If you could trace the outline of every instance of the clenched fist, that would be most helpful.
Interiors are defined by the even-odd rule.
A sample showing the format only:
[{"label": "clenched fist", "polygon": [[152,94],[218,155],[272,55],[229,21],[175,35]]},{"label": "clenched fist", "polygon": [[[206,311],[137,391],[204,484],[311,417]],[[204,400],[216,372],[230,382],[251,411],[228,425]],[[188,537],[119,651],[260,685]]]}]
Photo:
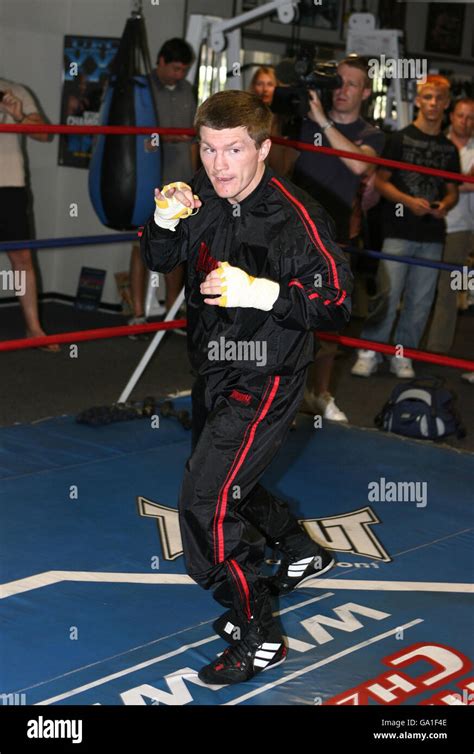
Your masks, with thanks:
[{"label": "clenched fist", "polygon": [[159,226],[174,231],[180,220],[196,213],[202,205],[198,197],[192,193],[191,187],[186,183],[178,181],[166,185],[160,190],[155,188],[155,198],[156,208],[154,216],[154,221]]},{"label": "clenched fist", "polygon": [[264,278],[256,278],[248,274],[243,270],[226,262],[219,262],[219,266],[208,274],[205,280],[200,287],[201,293],[205,295],[219,294],[219,298],[210,299],[205,297],[204,302],[208,304],[229,308],[235,307],[254,308],[266,311],[270,311],[279,295],[280,287],[278,283]]}]

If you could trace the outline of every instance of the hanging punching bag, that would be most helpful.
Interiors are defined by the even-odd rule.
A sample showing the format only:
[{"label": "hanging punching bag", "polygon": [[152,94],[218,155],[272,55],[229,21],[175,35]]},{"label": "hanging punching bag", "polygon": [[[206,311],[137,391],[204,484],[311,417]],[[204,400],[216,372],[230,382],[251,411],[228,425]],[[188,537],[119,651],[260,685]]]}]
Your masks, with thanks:
[{"label": "hanging punching bag", "polygon": [[[103,224],[116,230],[132,230],[145,223],[153,208],[153,188],[161,185],[161,154],[159,145],[153,144],[151,136],[147,135],[100,135],[96,137],[89,169],[89,192],[91,201],[96,213]],[[158,121],[150,77],[152,72],[143,17],[137,11],[128,20],[112,67],[110,80],[104,96],[100,116],[100,125],[127,126],[147,126],[156,127]]]}]

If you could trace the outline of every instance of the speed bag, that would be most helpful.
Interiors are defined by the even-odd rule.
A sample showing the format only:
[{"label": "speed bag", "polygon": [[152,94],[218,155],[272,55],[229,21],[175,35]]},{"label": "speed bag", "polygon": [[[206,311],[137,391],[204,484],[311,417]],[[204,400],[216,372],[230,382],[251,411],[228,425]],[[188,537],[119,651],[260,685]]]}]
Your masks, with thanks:
[{"label": "speed bag", "polygon": [[[149,218],[154,208],[153,197],[154,188],[161,185],[161,154],[158,135],[98,135],[94,145],[89,170],[89,191],[91,202],[100,220],[105,226],[118,230],[133,230],[144,224]],[[99,122],[103,125],[138,126],[150,126],[156,123],[156,114],[150,80],[147,75],[135,75],[122,82],[119,87],[114,86],[113,76],[104,95]]]}]

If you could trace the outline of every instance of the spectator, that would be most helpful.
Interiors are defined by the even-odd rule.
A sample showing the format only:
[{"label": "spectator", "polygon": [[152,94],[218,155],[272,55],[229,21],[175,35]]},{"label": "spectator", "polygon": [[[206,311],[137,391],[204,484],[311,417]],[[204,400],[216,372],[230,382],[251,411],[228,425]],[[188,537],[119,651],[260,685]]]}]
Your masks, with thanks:
[{"label": "spectator", "polygon": [[[437,176],[404,170],[380,168],[376,176],[376,187],[385,200],[383,208],[384,253],[420,259],[437,261],[441,260],[445,231],[445,216],[458,200],[457,184]],[[385,311],[377,316],[370,316],[360,337],[379,342],[388,342],[403,293],[403,306],[395,333],[395,344],[408,348],[417,348],[423,334],[434,297],[438,275],[438,269],[381,260],[378,272],[379,290],[387,290]],[[414,122],[392,136],[383,157],[449,171],[461,172],[457,147],[441,133],[442,119],[450,100],[450,83],[444,76],[430,75],[424,81],[419,83],[416,101],[419,111]],[[368,378],[377,369],[381,356],[372,350],[360,350],[351,374]],[[411,362],[402,352],[391,358],[391,370],[398,378],[413,378],[415,374]]]},{"label": "spectator", "polygon": [[[474,183],[464,183],[459,185],[460,196],[457,205],[448,212],[446,219],[447,232],[443,256],[443,261],[450,264],[466,264],[468,256],[474,253]],[[436,301],[427,346],[428,350],[440,353],[448,353],[453,345],[457,314],[457,294],[451,287],[451,278],[449,272],[442,272],[439,277]],[[450,127],[446,135],[459,150],[462,173],[474,175],[474,99],[464,98],[456,102],[450,115]]]},{"label": "spectator", "polygon": [[[0,241],[31,240],[31,231],[28,215],[28,198],[25,175],[25,168],[20,135],[13,133],[2,133],[0,137]],[[14,274],[21,274],[24,278],[24,293],[19,298],[26,326],[26,337],[36,337],[45,335],[39,319],[36,275],[30,249],[24,249],[7,252]],[[40,114],[33,98],[24,86],[4,79],[0,79],[0,123],[40,124],[45,122]],[[29,134],[30,138],[42,142],[52,141],[52,136],[45,134]],[[51,344],[41,349],[51,352],[61,351],[59,345]]]},{"label": "spectator", "polygon": [[[192,86],[185,78],[193,59],[193,50],[183,39],[173,38],[163,44],[157,56],[157,65],[152,75],[152,84],[155,92],[159,127],[167,128],[192,128],[196,106],[196,100]],[[180,175],[184,181],[189,180],[198,168],[198,149],[192,135],[160,135],[162,147],[162,185],[169,183],[176,175]],[[130,272],[130,282],[134,311],[129,324],[141,324],[145,322],[144,302],[147,279],[147,273],[141,257],[139,243],[133,245]],[[181,265],[169,273],[165,274],[166,290],[165,307],[168,312],[184,285],[184,266]]]},{"label": "spectator", "polygon": [[257,95],[266,105],[270,106],[273,98],[274,89],[279,85],[276,76],[275,70],[273,66],[260,66],[255,72],[253,76],[249,87],[249,91]]},{"label": "spectator", "polygon": [[[383,149],[384,135],[380,130],[372,126],[360,116],[363,103],[371,94],[372,89],[366,61],[361,58],[347,58],[338,65],[338,73],[342,79],[343,85],[332,92],[332,106],[327,116],[316,93],[311,91],[310,110],[301,127],[300,140],[312,144],[318,143],[317,136],[321,146],[328,146],[362,155],[376,156]],[[294,169],[293,180],[321,202],[336,222],[336,236],[339,243],[350,242],[350,227],[352,211],[361,180],[368,177],[374,170],[374,166],[368,163],[316,152],[301,152]],[[347,421],[347,416],[336,404],[330,390],[330,383],[338,344],[323,342],[310,373],[304,401],[313,412],[322,413],[324,418],[337,421]]]},{"label": "spectator", "polygon": [[[275,69],[271,66],[261,66],[255,71],[250,84],[249,91],[257,95],[263,102],[269,106],[271,105],[275,88],[281,85],[276,76]],[[271,149],[266,161],[267,164],[278,174],[285,177],[289,177],[292,171],[293,165],[299,154],[297,150],[273,142]],[[285,128],[285,117],[273,113],[271,128],[271,136],[283,137]]]}]

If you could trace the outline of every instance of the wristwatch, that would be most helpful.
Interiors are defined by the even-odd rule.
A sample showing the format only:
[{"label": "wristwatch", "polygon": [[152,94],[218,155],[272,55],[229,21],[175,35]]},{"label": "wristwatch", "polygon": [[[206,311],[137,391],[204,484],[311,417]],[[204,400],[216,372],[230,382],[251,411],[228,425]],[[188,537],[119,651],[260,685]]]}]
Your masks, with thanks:
[{"label": "wristwatch", "polygon": [[333,120],[332,122],[329,118],[327,122],[324,126],[321,127],[321,131],[324,132],[331,127],[335,126],[334,125]]}]

